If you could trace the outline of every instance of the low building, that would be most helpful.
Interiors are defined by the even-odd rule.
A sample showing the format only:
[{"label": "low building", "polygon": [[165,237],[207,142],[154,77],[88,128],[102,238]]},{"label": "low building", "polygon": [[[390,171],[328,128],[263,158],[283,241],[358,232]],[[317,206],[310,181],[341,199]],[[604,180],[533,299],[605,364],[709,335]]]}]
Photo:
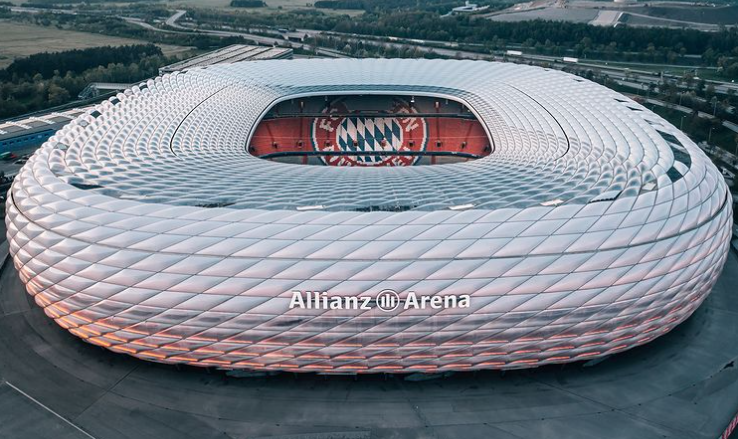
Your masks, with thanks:
[{"label": "low building", "polygon": [[160,74],[169,73],[176,71],[181,71],[196,67],[203,67],[217,64],[236,63],[234,62],[276,59],[292,59],[293,49],[289,48],[235,44],[230,46],[212,51],[160,68]]}]

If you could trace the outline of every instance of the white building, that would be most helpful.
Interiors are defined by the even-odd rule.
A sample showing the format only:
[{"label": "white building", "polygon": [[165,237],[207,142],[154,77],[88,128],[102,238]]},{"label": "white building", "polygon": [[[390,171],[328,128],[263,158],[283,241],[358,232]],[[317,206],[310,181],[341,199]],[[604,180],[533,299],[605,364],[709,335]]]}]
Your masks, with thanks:
[{"label": "white building", "polygon": [[[266,61],[196,68],[151,80],[97,106],[53,135],[20,171],[9,194],[6,220],[11,256],[28,291],[51,319],[85,341],[147,360],[215,367],[342,373],[414,372],[530,367],[602,357],[646,343],[684,322],[708,295],[726,259],[732,223],[730,196],[719,171],[687,136],[639,104],[607,88],[566,73],[534,67],[477,61],[367,59]],[[369,95],[427,97],[459,103],[479,120],[493,148],[487,156],[462,163],[421,166],[342,167],[276,163],[249,154],[250,137],[262,118],[274,104],[304,97]],[[350,116],[366,127],[367,117],[355,114]],[[428,306],[407,309],[409,300]]]}]

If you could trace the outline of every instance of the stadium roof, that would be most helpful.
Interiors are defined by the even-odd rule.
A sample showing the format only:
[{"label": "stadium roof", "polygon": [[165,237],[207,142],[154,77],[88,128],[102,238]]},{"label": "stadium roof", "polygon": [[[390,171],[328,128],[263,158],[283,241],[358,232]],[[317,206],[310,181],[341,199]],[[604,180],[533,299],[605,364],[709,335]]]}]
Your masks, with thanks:
[{"label": "stadium roof", "polygon": [[[196,68],[150,80],[101,105],[99,111],[60,131],[55,140],[70,147],[65,155],[63,180],[96,187],[96,191],[124,199],[183,205],[227,205],[235,208],[290,209],[308,205],[322,205],[327,210],[359,210],[380,206],[427,211],[467,205],[480,209],[519,208],[557,204],[583,205],[592,201],[634,197],[643,192],[676,184],[676,192],[685,191],[679,179],[693,166],[690,179],[704,179],[706,159],[690,157],[685,145],[693,145],[686,136],[640,105],[611,90],[567,73],[519,65],[473,61],[375,60],[308,60],[243,63]],[[422,95],[438,96],[462,102],[476,114],[488,133],[494,150],[487,158],[451,166],[360,169],[328,167],[303,167],[270,162],[250,155],[245,148],[253,131],[265,112],[278,101],[304,96],[355,93]],[[91,155],[99,159],[94,165],[90,160]]]}]

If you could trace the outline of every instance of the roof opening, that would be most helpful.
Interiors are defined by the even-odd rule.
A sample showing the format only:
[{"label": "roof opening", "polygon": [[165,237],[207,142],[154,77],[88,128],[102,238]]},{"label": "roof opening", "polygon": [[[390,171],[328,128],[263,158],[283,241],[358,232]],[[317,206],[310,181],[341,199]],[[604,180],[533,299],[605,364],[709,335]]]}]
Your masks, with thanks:
[{"label": "roof opening", "polygon": [[492,151],[492,144],[483,126],[472,112],[459,102],[436,97],[387,95],[346,95],[342,96],[314,96],[283,101],[272,107],[256,128],[248,146],[249,153],[263,159],[296,164],[367,167],[372,166],[403,166],[444,164],[473,160],[489,155]]}]

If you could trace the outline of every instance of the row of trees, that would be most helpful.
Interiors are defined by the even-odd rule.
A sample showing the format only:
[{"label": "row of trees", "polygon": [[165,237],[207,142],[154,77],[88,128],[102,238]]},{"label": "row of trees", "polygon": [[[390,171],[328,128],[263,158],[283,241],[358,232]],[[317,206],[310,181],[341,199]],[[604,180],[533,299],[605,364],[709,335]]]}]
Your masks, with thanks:
[{"label": "row of trees", "polygon": [[230,5],[231,7],[254,8],[266,7],[267,6],[265,2],[261,0],[231,0]]},{"label": "row of trees", "polygon": [[[437,13],[450,11],[453,8],[463,4],[463,2],[458,0],[358,0],[317,0],[312,4],[317,8],[330,9],[361,10],[369,12],[374,11],[401,10],[399,9],[414,10],[421,10],[432,11]],[[477,1],[474,3],[481,3],[486,4],[491,3],[497,8],[502,8],[510,5],[506,2],[497,2]]]},{"label": "row of trees", "polygon": [[64,75],[68,73],[77,74],[98,66],[114,63],[128,65],[141,59],[154,56],[162,57],[162,50],[154,44],[139,44],[141,45],[108,46],[84,49],[77,49],[52,53],[39,53],[15,60],[11,65],[0,71],[0,80],[4,81],[21,78],[26,79],[37,74],[43,78],[47,79],[60,72]]}]

